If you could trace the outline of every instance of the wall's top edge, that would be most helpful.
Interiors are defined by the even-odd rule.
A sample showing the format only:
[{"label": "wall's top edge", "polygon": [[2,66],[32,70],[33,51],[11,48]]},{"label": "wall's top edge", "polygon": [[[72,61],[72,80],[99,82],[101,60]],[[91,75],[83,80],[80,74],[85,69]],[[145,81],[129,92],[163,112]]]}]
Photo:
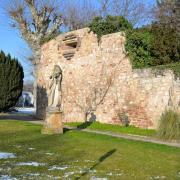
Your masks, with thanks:
[{"label": "wall's top edge", "polygon": [[[92,33],[96,36],[98,36],[92,32],[90,29],[90,28],[87,27],[85,28],[80,29],[67,32],[60,34],[56,37],[53,39],[52,39],[49,41],[43,44],[42,47],[50,43],[55,40],[55,41],[59,41],[58,40],[63,38],[63,37],[68,35],[71,34],[75,34],[88,33]],[[119,35],[120,36],[125,36],[125,34],[122,30],[121,32],[112,33],[105,35],[104,35],[100,38],[104,39],[105,38],[110,38],[110,37],[115,35],[115,36]]]}]

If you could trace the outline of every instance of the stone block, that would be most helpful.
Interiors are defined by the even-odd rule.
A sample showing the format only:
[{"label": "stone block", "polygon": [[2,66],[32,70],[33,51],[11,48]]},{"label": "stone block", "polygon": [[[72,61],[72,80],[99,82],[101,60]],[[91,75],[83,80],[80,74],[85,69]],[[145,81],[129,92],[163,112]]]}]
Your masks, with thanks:
[{"label": "stone block", "polygon": [[42,130],[42,134],[63,134],[63,122],[62,124],[63,117],[63,113],[59,111],[52,111],[46,110],[46,115],[44,125]]}]

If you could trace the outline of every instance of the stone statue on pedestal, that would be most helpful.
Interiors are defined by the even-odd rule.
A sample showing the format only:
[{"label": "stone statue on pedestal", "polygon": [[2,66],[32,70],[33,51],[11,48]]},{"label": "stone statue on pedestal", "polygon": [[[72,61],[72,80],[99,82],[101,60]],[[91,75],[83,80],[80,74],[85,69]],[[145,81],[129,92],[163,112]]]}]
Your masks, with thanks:
[{"label": "stone statue on pedestal", "polygon": [[61,85],[62,81],[62,71],[60,67],[61,66],[55,65],[51,76],[50,77],[50,82],[48,94],[48,110],[59,110],[61,109],[62,99]]},{"label": "stone statue on pedestal", "polygon": [[62,78],[62,71],[60,67],[61,66],[55,65],[51,77],[50,75],[50,80],[48,92],[48,106],[46,110],[46,115],[44,127],[43,126],[42,133],[45,134],[59,134],[63,133],[63,125],[62,121],[63,115],[61,105],[62,107],[62,92],[61,88]]}]

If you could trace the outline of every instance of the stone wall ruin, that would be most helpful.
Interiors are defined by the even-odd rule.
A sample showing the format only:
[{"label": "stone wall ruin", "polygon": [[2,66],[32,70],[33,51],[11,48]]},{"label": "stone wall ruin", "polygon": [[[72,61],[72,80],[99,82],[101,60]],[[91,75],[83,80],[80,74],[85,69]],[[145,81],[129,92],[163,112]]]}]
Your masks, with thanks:
[{"label": "stone wall ruin", "polygon": [[[86,28],[60,35],[58,37],[43,45],[42,50],[42,55],[38,75],[38,84],[42,89],[46,90],[48,86],[48,80],[54,65],[59,65],[63,71],[63,83],[62,81],[64,122],[70,122],[83,121],[87,118],[88,119],[92,110],[96,116],[97,121],[104,123],[121,124],[121,115],[125,114],[128,116],[131,125],[146,128],[156,128],[159,118],[166,108],[172,107],[179,109],[180,101],[180,80],[174,78],[174,74],[168,70],[159,75],[153,73],[151,69],[137,70],[133,70],[129,59],[126,55],[124,48],[125,40],[125,36],[123,32],[106,35],[101,38],[101,42],[98,42],[96,34],[91,33],[87,27]],[[39,97],[39,99],[42,103],[41,112],[43,113],[45,108],[44,97]]]}]

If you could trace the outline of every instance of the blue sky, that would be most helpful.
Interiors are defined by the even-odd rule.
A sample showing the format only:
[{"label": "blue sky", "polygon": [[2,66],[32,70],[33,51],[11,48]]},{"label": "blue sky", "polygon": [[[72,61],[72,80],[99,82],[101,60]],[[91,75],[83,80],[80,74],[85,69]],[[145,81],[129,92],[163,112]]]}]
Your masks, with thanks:
[{"label": "blue sky", "polygon": [[18,59],[23,66],[25,74],[25,80],[33,80],[32,76],[31,75],[32,65],[27,61],[27,57],[29,56],[31,52],[27,44],[21,37],[19,33],[14,29],[9,26],[9,20],[3,10],[3,9],[0,8],[0,50],[2,50],[6,53],[10,53],[13,57],[19,58]]},{"label": "blue sky", "polygon": [[[33,76],[31,75],[32,71],[32,64],[28,61],[27,60],[27,56],[28,58],[31,54],[31,51],[26,42],[21,38],[20,34],[16,29],[11,27],[10,24],[10,20],[4,10],[4,9],[2,8],[7,6],[5,5],[8,1],[9,0],[1,0],[0,5],[0,50],[2,50],[6,53],[10,53],[12,57],[15,57],[19,60],[23,67],[25,75],[25,81],[29,81],[29,80],[33,81]],[[14,2],[12,0],[10,0],[11,3],[11,1]]]},{"label": "blue sky", "polygon": [[[4,12],[3,8],[2,10],[3,4],[3,2],[7,2],[5,1],[1,1],[0,8],[0,50],[2,50],[6,53],[9,53],[14,57],[18,58],[22,65],[23,65],[25,74],[25,80],[33,80],[33,79],[30,73],[32,71],[32,67],[30,63],[27,61],[27,57],[29,56],[31,52],[26,43],[20,36],[20,34],[14,29],[9,26],[9,20]],[[148,5],[152,5],[155,1],[156,0],[142,0]]]}]

